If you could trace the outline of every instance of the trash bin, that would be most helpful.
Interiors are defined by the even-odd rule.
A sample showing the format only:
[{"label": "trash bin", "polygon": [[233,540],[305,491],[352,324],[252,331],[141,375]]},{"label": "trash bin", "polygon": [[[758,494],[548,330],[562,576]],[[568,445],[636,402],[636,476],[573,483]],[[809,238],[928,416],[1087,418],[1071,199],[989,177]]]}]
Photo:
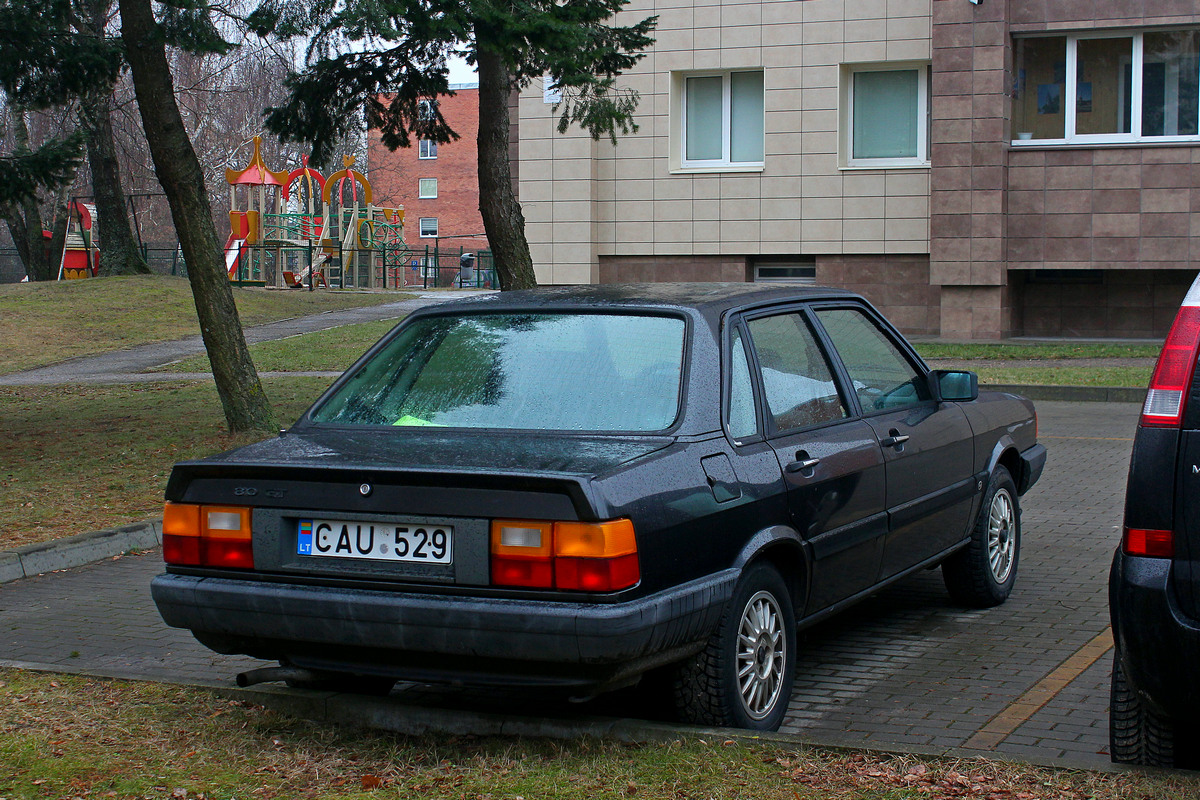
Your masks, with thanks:
[{"label": "trash bin", "polygon": [[472,253],[463,253],[460,257],[460,263],[457,283],[459,287],[472,286],[475,282],[475,255]]}]

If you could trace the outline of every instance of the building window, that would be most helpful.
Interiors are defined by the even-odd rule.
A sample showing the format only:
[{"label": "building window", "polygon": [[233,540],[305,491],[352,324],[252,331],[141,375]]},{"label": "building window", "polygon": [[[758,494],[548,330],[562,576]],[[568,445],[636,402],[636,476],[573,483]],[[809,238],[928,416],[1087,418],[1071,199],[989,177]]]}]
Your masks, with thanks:
[{"label": "building window", "polygon": [[419,142],[419,159],[437,159],[437,142],[432,140],[422,139]]},{"label": "building window", "polygon": [[678,75],[673,85],[678,96],[677,113],[680,157],[677,165],[684,169],[718,170],[761,169],[764,163],[764,73],[760,70]]},{"label": "building window", "polygon": [[843,67],[842,86],[842,137],[843,167],[920,167],[929,165],[929,66],[924,64],[874,64]]},{"label": "building window", "polygon": [[420,178],[418,184],[418,198],[423,199],[436,199],[438,195],[438,186],[436,178]]},{"label": "building window", "polygon": [[423,121],[433,120],[435,116],[437,101],[432,99],[423,99],[418,102],[418,118]]},{"label": "building window", "polygon": [[1062,36],[1017,38],[1014,43],[1017,68],[1013,88],[1013,133],[1015,145],[1033,141],[1041,143],[1090,144],[1200,140],[1197,115],[1200,108],[1200,30],[1175,30],[1108,35],[1091,33]]},{"label": "building window", "polygon": [[419,218],[419,236],[422,238],[434,238],[438,236],[438,218]]}]

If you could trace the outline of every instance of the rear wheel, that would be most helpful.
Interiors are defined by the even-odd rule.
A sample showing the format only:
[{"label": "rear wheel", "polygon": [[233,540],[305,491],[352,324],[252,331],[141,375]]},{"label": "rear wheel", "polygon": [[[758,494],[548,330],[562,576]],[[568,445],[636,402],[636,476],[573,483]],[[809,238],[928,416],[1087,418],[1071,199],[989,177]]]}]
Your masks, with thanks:
[{"label": "rear wheel", "polygon": [[944,582],[954,601],[973,607],[986,608],[1003,603],[1011,593],[1017,574],[1020,544],[1020,513],[1015,484],[1006,467],[997,466],[991,477],[981,510],[968,545],[951,556],[942,565]]},{"label": "rear wheel", "polygon": [[790,595],[779,572],[768,564],[755,564],[746,571],[705,649],[681,665],[675,674],[674,693],[677,710],[686,721],[698,724],[738,727],[756,730],[776,730],[781,723],[788,707],[795,673],[796,649],[795,620]]},{"label": "rear wheel", "polygon": [[1175,740],[1173,726],[1169,720],[1156,714],[1148,708],[1127,681],[1122,661],[1118,652],[1114,652],[1110,701],[1110,757],[1112,762],[1165,767],[1175,766]]}]

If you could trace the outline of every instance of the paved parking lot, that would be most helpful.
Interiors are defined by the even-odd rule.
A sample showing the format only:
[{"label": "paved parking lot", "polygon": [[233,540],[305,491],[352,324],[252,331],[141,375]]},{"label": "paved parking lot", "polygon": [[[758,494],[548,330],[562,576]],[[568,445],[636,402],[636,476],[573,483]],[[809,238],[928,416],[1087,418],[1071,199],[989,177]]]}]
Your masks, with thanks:
[{"label": "paved parking lot", "polygon": [[[1107,708],[1110,661],[1105,580],[1120,521],[1125,476],[1138,409],[1134,404],[1039,403],[1040,436],[1051,453],[1042,481],[1023,499],[1023,544],[1017,588],[1007,604],[987,611],[965,611],[950,604],[938,572],[921,573],[872,598],[854,610],[809,631],[802,637],[797,685],[783,730],[817,743],[944,750],[959,748],[1080,765],[1107,765]],[[196,644],[187,633],[164,627],[150,601],[147,582],[161,567],[155,553],[116,559],[89,566],[0,585],[0,651],[6,664],[46,666],[103,675],[230,686],[236,672],[261,664],[250,659],[215,655]],[[620,701],[601,698],[582,708],[588,714],[622,713]],[[519,706],[524,714],[571,714],[561,706],[537,707],[535,698],[525,698]],[[409,691],[417,702],[440,702],[447,695]],[[490,699],[468,698],[486,707]]]}]

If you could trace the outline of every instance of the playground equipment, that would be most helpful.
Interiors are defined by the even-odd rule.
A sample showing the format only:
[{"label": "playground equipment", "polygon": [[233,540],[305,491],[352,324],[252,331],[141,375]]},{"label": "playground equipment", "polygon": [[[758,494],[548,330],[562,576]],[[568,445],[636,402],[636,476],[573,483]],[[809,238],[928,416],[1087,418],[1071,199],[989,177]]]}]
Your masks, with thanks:
[{"label": "playground equipment", "polygon": [[[409,251],[403,240],[403,209],[375,207],[370,183],[365,175],[353,169],[354,157],[344,157],[344,168],[325,178],[304,159],[301,167],[291,172],[270,170],[263,161],[260,149],[261,137],[253,137],[254,149],[249,165],[240,170],[225,170],[231,193],[230,234],[225,246],[226,266],[230,279],[241,284],[268,285],[283,288],[305,285],[344,288],[390,288],[404,285]],[[239,203],[239,186],[245,188],[241,195],[245,202]]]},{"label": "playground equipment", "polygon": [[93,277],[98,273],[100,251],[95,229],[96,208],[94,204],[72,201],[68,205],[68,218],[66,234],[57,280],[69,280]]}]

